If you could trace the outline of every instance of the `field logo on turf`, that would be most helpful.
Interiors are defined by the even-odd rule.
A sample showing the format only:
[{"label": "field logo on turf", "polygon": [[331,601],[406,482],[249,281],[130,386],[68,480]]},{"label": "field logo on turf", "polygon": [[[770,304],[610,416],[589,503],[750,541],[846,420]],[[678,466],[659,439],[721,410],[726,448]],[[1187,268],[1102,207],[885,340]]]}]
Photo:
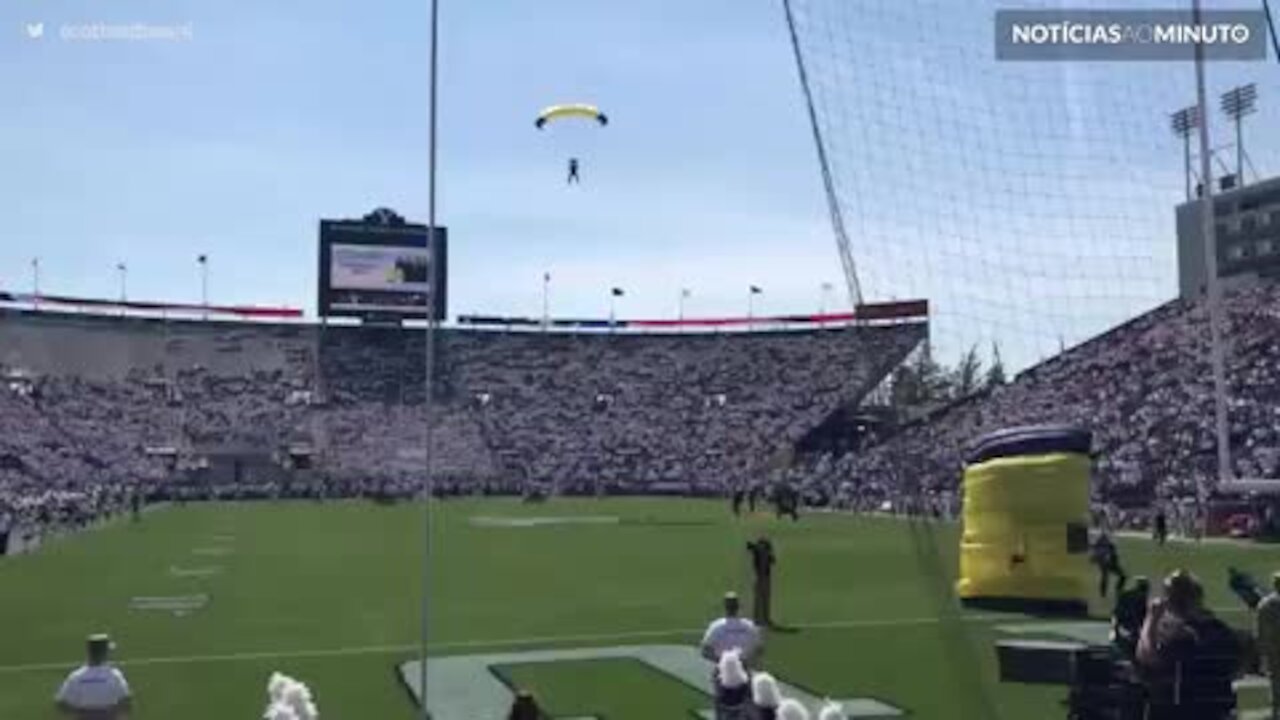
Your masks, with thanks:
[{"label": "field logo on turf", "polygon": [[[514,698],[511,688],[502,679],[503,668],[538,663],[626,660],[636,661],[678,683],[698,691],[707,698],[707,707],[688,709],[706,720],[713,720],[714,712],[710,709],[712,692],[711,677],[713,666],[692,647],[677,645],[638,645],[633,646],[608,647],[451,656],[429,659],[427,669],[427,683],[431,690],[427,698],[427,711],[434,720],[470,720],[505,717]],[[904,710],[873,698],[839,699],[847,720],[884,720],[905,716]],[[420,705],[422,700],[420,689],[421,663],[414,661],[399,666],[401,679]],[[804,689],[778,677],[784,696],[798,699],[816,713],[822,699]],[[653,720],[677,720],[673,718],[653,718]],[[574,720],[594,720],[593,716]]]},{"label": "field logo on turf", "polygon": [[136,596],[131,598],[129,606],[134,610],[169,612],[178,618],[206,607],[209,601],[209,595],[198,595],[172,596]]},{"label": "field logo on turf", "polygon": [[615,525],[620,523],[620,518],[616,516],[541,516],[527,517],[505,516],[471,516],[470,524],[477,527],[519,528],[560,525]]}]

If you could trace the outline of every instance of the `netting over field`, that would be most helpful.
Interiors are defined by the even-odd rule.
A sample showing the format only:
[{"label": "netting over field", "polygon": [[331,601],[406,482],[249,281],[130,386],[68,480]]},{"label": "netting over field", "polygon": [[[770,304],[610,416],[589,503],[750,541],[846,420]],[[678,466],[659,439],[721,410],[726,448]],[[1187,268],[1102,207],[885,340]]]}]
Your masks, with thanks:
[{"label": "netting over field", "polygon": [[[990,0],[792,0],[789,4],[821,140],[830,169],[832,198],[848,235],[864,298],[924,297],[931,300],[933,349],[945,363],[974,346],[986,357],[997,343],[1005,364],[1015,371],[1092,336],[1177,295],[1175,206],[1185,200],[1183,142],[1170,129],[1170,113],[1196,103],[1194,65],[1187,62],[1011,62],[995,60],[995,11],[1008,5]],[[1245,121],[1246,181],[1280,172],[1280,66],[1269,62],[1208,64],[1207,85],[1215,174],[1235,171],[1234,129],[1219,110],[1219,94],[1243,83],[1257,83],[1260,111]],[[1258,7],[1257,3],[1206,2],[1206,8]],[[1072,8],[1114,7],[1114,2],[1071,2]],[[1018,7],[1060,8],[1062,3],[1027,2]],[[1125,6],[1169,8],[1170,3],[1143,1]]]}]

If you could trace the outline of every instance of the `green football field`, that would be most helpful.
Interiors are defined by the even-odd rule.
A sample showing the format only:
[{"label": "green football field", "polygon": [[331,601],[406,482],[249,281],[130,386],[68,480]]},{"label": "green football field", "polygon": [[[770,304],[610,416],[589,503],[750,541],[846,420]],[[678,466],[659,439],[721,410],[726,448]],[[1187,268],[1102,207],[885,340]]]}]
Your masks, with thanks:
[{"label": "green football field", "polygon": [[[820,696],[879,699],[921,719],[1062,717],[1060,689],[998,684],[992,645],[1002,626],[1030,619],[956,610],[946,593],[955,568],[956,528],[944,524],[927,527],[898,520],[811,514],[794,523],[760,515],[735,520],[721,502],[637,500],[556,500],[533,506],[506,500],[452,501],[434,506],[430,579],[433,656],[511,653],[552,649],[695,644],[726,589],[747,590],[745,539],[763,532],[772,536],[779,556],[774,600],[777,620],[789,629],[769,635],[764,663],[777,675]],[[410,720],[416,709],[396,669],[414,658],[420,633],[423,508],[351,502],[190,505],[157,510],[137,524],[125,522],[49,543],[36,554],[0,559],[0,719],[52,718],[51,697],[64,674],[77,663],[86,633],[109,631],[118,642],[118,658],[135,689],[138,719],[221,720],[261,716],[266,676],[279,669],[311,685],[324,718]],[[516,658],[493,668],[506,684],[532,689],[555,716],[639,720],[689,718],[707,699],[647,665],[628,659],[525,663]],[[1264,578],[1280,566],[1280,553],[1272,549],[1223,543],[1154,545],[1137,539],[1120,544],[1129,572],[1156,575],[1183,565],[1205,579],[1211,603],[1237,624],[1248,620],[1225,587],[1225,568],[1231,563]],[[181,607],[201,595],[204,607]]]}]

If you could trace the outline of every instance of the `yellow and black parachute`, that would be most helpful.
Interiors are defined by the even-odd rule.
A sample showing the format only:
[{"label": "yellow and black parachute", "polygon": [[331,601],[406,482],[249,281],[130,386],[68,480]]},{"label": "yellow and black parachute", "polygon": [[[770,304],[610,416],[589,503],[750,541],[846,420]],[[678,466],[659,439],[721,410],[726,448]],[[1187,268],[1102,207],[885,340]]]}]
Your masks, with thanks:
[{"label": "yellow and black parachute", "polygon": [[595,106],[587,104],[561,104],[546,107],[538,115],[535,121],[535,127],[541,130],[550,122],[568,118],[578,118],[593,120],[601,126],[606,126],[609,118]]}]

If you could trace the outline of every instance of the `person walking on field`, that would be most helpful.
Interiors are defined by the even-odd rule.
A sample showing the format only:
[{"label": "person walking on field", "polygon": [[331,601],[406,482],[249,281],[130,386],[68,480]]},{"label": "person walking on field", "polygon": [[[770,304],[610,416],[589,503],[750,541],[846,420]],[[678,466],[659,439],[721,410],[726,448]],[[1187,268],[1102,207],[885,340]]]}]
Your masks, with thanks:
[{"label": "person walking on field", "polygon": [[753,617],[756,623],[762,627],[773,627],[771,611],[772,568],[777,561],[771,543],[768,538],[762,535],[754,542],[747,543],[747,548],[750,554],[754,578],[753,583]]},{"label": "person walking on field", "polygon": [[1111,574],[1117,577],[1115,591],[1117,595],[1124,589],[1127,577],[1121,566],[1117,547],[1106,532],[1102,532],[1094,543],[1092,550],[1092,560],[1099,570],[1099,591],[1100,597],[1106,598]]}]

